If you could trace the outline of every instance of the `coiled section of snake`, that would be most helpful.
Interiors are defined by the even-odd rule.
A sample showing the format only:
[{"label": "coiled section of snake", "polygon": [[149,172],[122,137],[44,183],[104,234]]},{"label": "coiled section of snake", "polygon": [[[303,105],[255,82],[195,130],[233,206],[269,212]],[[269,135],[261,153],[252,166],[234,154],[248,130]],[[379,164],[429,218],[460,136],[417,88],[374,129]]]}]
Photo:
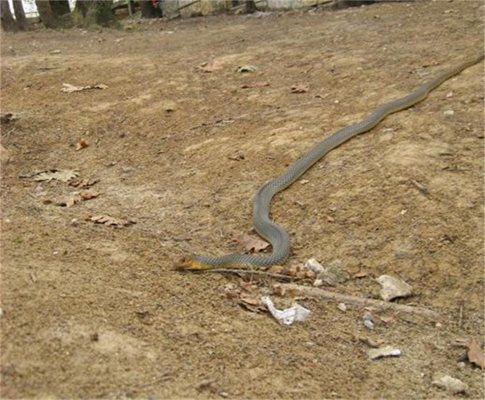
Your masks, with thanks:
[{"label": "coiled section of snake", "polygon": [[474,58],[453,67],[439,74],[435,77],[419,86],[415,91],[404,97],[390,101],[379,106],[364,119],[356,123],[339,130],[316,145],[300,158],[290,165],[284,173],[263,185],[256,193],[253,199],[253,223],[257,232],[272,245],[272,254],[265,256],[246,254],[229,254],[218,257],[195,255],[181,259],[177,265],[181,268],[195,270],[203,270],[217,268],[241,268],[268,267],[272,265],[284,263],[290,254],[290,240],[286,231],[270,219],[270,207],[271,201],[275,194],[282,191],[291,185],[302,175],[327,153],[353,137],[370,130],[390,114],[406,109],[425,99],[429,93],[444,82],[465,69],[481,61],[484,57],[483,53]]}]

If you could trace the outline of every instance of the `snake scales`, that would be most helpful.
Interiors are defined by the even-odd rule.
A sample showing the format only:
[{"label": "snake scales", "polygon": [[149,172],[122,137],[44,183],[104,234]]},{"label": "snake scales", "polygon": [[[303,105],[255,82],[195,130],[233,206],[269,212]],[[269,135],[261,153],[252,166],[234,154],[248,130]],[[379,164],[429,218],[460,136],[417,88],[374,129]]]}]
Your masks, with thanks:
[{"label": "snake scales", "polygon": [[256,193],[253,199],[253,223],[257,232],[272,245],[272,253],[267,256],[248,254],[229,254],[218,257],[196,255],[182,258],[177,265],[181,268],[195,270],[204,270],[223,267],[244,267],[248,268],[269,266],[284,263],[288,257],[290,250],[290,243],[288,233],[269,218],[271,199],[279,192],[287,188],[292,184],[328,152],[355,136],[369,131],[390,114],[406,109],[425,99],[429,93],[444,82],[465,69],[479,62],[484,58],[484,53],[477,56],[442,72],[432,79],[424,83],[413,92],[401,98],[380,105],[365,118],[358,122],[341,129],[317,144],[300,158],[290,165],[284,173],[264,184]]}]

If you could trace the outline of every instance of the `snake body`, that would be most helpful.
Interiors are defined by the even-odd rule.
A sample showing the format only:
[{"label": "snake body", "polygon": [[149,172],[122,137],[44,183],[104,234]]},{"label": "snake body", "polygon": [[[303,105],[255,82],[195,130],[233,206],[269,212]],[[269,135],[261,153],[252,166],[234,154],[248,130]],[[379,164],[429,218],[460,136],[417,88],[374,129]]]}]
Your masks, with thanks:
[{"label": "snake body", "polygon": [[254,226],[257,232],[272,245],[272,253],[268,256],[249,254],[229,254],[218,257],[194,255],[190,257],[186,257],[179,261],[179,266],[187,269],[200,270],[227,267],[267,267],[272,265],[284,263],[289,256],[290,248],[289,235],[285,230],[270,219],[270,207],[272,198],[279,192],[283,191],[291,185],[327,153],[352,138],[370,130],[391,114],[408,108],[425,99],[430,92],[447,80],[469,67],[481,61],[484,57],[483,53],[440,73],[435,77],[419,86],[415,91],[403,97],[385,103],[379,106],[362,120],[339,130],[317,144],[305,154],[290,165],[284,173],[264,184],[256,193],[253,199],[253,213],[252,217]]}]

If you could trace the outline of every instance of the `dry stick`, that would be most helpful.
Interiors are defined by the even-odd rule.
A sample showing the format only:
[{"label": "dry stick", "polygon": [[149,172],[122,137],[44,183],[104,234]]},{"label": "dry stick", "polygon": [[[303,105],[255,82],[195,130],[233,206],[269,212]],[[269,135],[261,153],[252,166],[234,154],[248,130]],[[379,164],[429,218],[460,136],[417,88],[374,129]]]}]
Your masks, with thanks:
[{"label": "dry stick", "polygon": [[398,304],[377,300],[341,294],[318,288],[303,286],[295,284],[281,284],[281,288],[291,291],[295,291],[299,294],[337,302],[342,302],[357,305],[363,307],[370,306],[375,307],[382,311],[387,310],[391,310],[421,315],[433,318],[438,318],[439,314],[432,310],[425,308]]}]

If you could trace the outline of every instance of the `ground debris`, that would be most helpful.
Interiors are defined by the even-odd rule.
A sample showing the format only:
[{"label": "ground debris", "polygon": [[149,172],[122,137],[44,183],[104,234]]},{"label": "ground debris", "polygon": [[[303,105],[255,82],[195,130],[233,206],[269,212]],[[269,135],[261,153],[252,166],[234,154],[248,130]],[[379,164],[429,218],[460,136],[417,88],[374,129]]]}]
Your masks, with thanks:
[{"label": "ground debris", "polygon": [[255,235],[244,234],[234,239],[240,249],[245,252],[249,252],[256,253],[261,252],[268,248],[270,244],[259,237]]},{"label": "ground debris", "polygon": [[254,82],[250,82],[242,84],[241,87],[242,89],[253,88],[258,88],[270,86],[270,82],[266,81],[252,81]]},{"label": "ground debris", "polygon": [[380,275],[376,280],[382,287],[380,294],[381,298],[385,301],[390,301],[396,298],[409,297],[412,293],[412,287],[405,282],[401,280],[388,275]]},{"label": "ground debris", "polygon": [[75,187],[78,188],[87,188],[94,185],[95,184],[100,181],[97,179],[80,179],[78,180],[73,180],[69,181],[69,186]]},{"label": "ground debris", "polygon": [[32,175],[35,181],[46,181],[57,180],[63,182],[68,182],[73,179],[79,176],[79,172],[76,170],[65,170],[52,169],[48,170],[35,173]]},{"label": "ground debris", "polygon": [[236,70],[237,73],[246,73],[255,72],[258,68],[257,66],[247,64],[249,65],[238,66]]},{"label": "ground debris", "polygon": [[225,286],[224,291],[224,296],[228,299],[233,301],[242,307],[250,311],[255,312],[261,312],[266,310],[261,301],[261,296],[258,287],[250,282],[246,282],[241,280],[238,287],[231,283]]},{"label": "ground debris", "polygon": [[224,65],[222,62],[216,61],[215,60],[211,62],[205,62],[199,65],[198,68],[201,71],[206,73],[210,73],[221,70],[223,69]]},{"label": "ground debris", "polygon": [[299,94],[308,92],[309,88],[308,85],[299,84],[297,85],[292,85],[290,88],[290,92],[295,94]]},{"label": "ground debris", "polygon": [[83,86],[76,86],[68,83],[64,83],[62,84],[63,88],[61,90],[62,92],[71,93],[76,92],[93,89],[99,89],[103,90],[108,88],[108,86],[104,84],[99,84]]},{"label": "ground debris", "polygon": [[16,120],[18,118],[12,113],[5,113],[0,116],[0,122],[3,126],[3,124],[7,124],[11,122]]},{"label": "ground debris", "polygon": [[367,354],[369,358],[373,360],[385,357],[398,357],[401,355],[401,351],[398,349],[391,346],[382,346],[384,347],[375,348],[367,350]]},{"label": "ground debris", "polygon": [[[345,268],[340,260],[334,260],[324,266],[323,265],[323,270],[317,274],[316,281],[314,282],[314,286],[320,286],[324,284],[331,286],[335,286],[342,283],[346,282],[350,278],[350,274]],[[321,284],[317,284],[317,280],[321,282]]]},{"label": "ground debris", "polygon": [[131,225],[137,223],[133,220],[128,220],[116,218],[110,216],[102,215],[94,215],[96,216],[91,216],[86,219],[97,224],[103,224],[109,226],[115,227],[116,228],[120,228]]},{"label": "ground debris", "polygon": [[478,366],[482,369],[485,369],[485,354],[482,349],[479,340],[475,338],[472,338],[468,341],[467,346],[468,347],[467,354],[468,360],[472,363]]},{"label": "ground debris", "polygon": [[273,303],[269,296],[265,296],[261,298],[261,302],[267,307],[269,311],[278,322],[283,325],[290,325],[297,321],[304,322],[310,314],[310,310],[307,309],[295,303],[292,307],[283,310],[279,310],[275,308]]},{"label": "ground debris", "polygon": [[460,380],[452,377],[448,375],[434,375],[432,383],[433,385],[446,390],[454,394],[462,393],[466,393],[468,390],[468,385]]},{"label": "ground debris", "polygon": [[77,144],[76,147],[76,151],[78,151],[82,149],[86,148],[90,145],[89,144],[86,139],[82,138],[81,138]]}]

